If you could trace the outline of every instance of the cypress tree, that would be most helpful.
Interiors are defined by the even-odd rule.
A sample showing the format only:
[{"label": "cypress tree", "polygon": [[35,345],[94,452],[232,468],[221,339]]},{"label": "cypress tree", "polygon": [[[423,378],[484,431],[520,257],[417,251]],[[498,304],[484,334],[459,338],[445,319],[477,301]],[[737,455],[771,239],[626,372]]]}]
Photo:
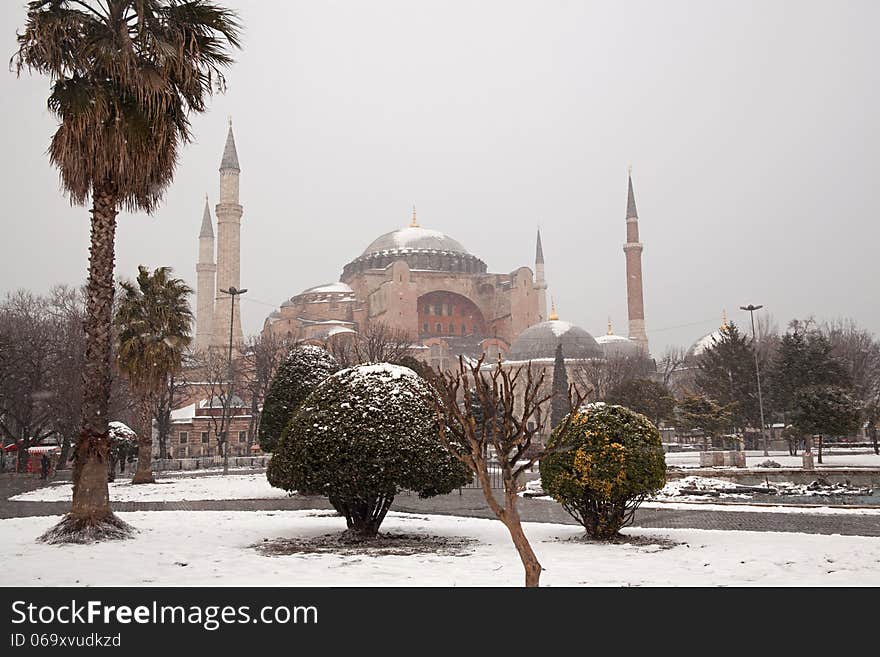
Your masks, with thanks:
[{"label": "cypress tree", "polygon": [[554,428],[560,424],[569,412],[569,403],[568,392],[569,384],[561,342],[556,347],[552,386],[551,415],[551,427]]}]

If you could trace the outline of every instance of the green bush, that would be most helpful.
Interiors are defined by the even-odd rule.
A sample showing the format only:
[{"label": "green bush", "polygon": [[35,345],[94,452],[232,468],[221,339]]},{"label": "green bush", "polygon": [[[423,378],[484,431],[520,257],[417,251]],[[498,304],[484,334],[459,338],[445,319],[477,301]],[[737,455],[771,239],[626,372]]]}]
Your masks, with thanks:
[{"label": "green bush", "polygon": [[292,349],[284,361],[279,367],[264,400],[258,435],[258,439],[261,449],[265,452],[274,452],[285,427],[302,402],[324,380],[339,369],[337,362],[329,353],[320,347],[312,345],[301,345]]},{"label": "green bush", "polygon": [[644,499],[665,486],[666,466],[659,431],[645,416],[620,406],[598,404],[582,408],[569,423],[560,425],[551,435],[546,448],[552,453],[540,461],[541,486],[573,517],[585,528],[590,537],[607,540],[617,535],[620,529],[630,523],[637,507]]},{"label": "green bush", "polygon": [[327,496],[332,505],[345,517],[351,534],[361,536],[375,536],[396,494],[405,488],[425,497],[448,493],[472,480],[468,468],[448,452],[440,441],[432,388],[410,368],[385,363],[361,365],[341,371],[325,380],[303,403],[288,425],[270,463],[267,476],[273,486],[287,490],[309,491]]}]

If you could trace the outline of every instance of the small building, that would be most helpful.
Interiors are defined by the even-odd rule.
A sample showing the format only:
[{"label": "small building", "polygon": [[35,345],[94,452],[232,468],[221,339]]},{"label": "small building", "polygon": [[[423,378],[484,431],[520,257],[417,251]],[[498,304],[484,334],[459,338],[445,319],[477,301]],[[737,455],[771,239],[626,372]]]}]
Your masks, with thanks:
[{"label": "small building", "polygon": [[[171,416],[171,428],[167,448],[169,458],[188,458],[221,456],[223,451],[219,448],[218,437],[222,431],[223,413],[223,402],[218,396],[200,400],[182,408],[172,411]],[[239,396],[234,396],[230,405],[229,434],[229,456],[249,456],[262,454],[251,433],[253,429],[253,417],[249,406]]]}]

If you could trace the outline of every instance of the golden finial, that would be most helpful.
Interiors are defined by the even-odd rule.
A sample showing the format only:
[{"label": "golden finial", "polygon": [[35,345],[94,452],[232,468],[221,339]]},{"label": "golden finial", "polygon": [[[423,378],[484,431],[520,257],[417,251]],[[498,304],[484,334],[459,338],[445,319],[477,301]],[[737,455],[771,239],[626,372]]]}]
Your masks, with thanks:
[{"label": "golden finial", "polygon": [[728,327],[728,322],[727,318],[726,309],[723,309],[722,314],[722,318],[721,329],[725,331]]},{"label": "golden finial", "polygon": [[613,335],[612,324],[611,318],[609,316],[608,320],[607,329],[607,335]]},{"label": "golden finial", "polygon": [[549,321],[558,321],[559,317],[557,314],[555,306],[555,300],[551,294],[551,310],[550,314],[548,318]]},{"label": "golden finial", "polygon": [[412,215],[410,227],[419,227],[419,224],[417,223],[416,208],[415,204],[413,204]]}]

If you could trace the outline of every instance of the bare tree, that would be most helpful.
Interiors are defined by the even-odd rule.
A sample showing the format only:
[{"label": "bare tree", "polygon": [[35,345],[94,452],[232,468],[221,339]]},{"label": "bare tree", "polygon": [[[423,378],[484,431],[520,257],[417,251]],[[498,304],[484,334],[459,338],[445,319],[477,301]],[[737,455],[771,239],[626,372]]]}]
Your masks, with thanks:
[{"label": "bare tree", "polygon": [[[508,530],[525,569],[525,586],[537,588],[542,568],[523,530],[517,506],[518,478],[548,452],[530,450],[533,438],[543,429],[539,416],[539,408],[552,397],[542,392],[544,373],[534,376],[531,364],[513,369],[496,366],[489,373],[483,370],[483,359],[468,365],[460,356],[458,372],[434,372],[432,383],[437,392],[436,410],[440,424],[440,438],[444,445],[475,474],[489,507]],[[499,501],[492,490],[490,471],[494,466],[500,469],[504,488],[503,500]],[[578,408],[585,399],[571,386],[569,390],[569,408]],[[572,413],[563,422],[562,431],[571,420]]]},{"label": "bare tree", "polygon": [[266,332],[250,338],[240,346],[240,358],[242,362],[242,373],[243,385],[250,399],[250,410],[251,418],[248,433],[248,447],[249,453],[259,429],[263,401],[281,363],[298,341],[291,337],[280,336],[270,332]]},{"label": "bare tree", "polygon": [[578,361],[573,370],[573,377],[579,388],[583,390],[592,390],[596,400],[604,400],[611,391],[617,388],[626,381],[648,377],[653,367],[651,361],[643,355],[630,356],[620,355],[610,357],[606,359],[588,359]]},{"label": "bare tree", "polygon": [[340,336],[328,341],[328,349],[343,369],[348,367],[367,362],[377,362],[400,363],[402,359],[412,355],[413,343],[411,335],[405,330],[391,327],[381,322],[375,322],[370,324],[368,328],[363,334],[350,337]]},{"label": "bare tree", "polygon": [[[193,356],[199,373],[199,388],[207,394],[207,413],[211,423],[218,451],[218,455],[222,455],[227,447],[227,439],[229,431],[227,424],[231,424],[231,419],[235,409],[235,398],[240,397],[234,393],[233,399],[228,399],[230,387],[228,364],[226,353],[221,350],[213,349],[208,349],[197,353]],[[241,361],[233,358],[232,365],[233,388],[240,389],[241,373]],[[222,410],[229,407],[229,418]]]},{"label": "bare tree", "polygon": [[51,400],[58,353],[59,339],[57,322],[49,311],[48,299],[20,290],[9,295],[0,308],[0,330],[3,348],[0,365],[0,429],[8,442],[19,442],[19,466],[23,468],[28,448],[55,433]]}]

